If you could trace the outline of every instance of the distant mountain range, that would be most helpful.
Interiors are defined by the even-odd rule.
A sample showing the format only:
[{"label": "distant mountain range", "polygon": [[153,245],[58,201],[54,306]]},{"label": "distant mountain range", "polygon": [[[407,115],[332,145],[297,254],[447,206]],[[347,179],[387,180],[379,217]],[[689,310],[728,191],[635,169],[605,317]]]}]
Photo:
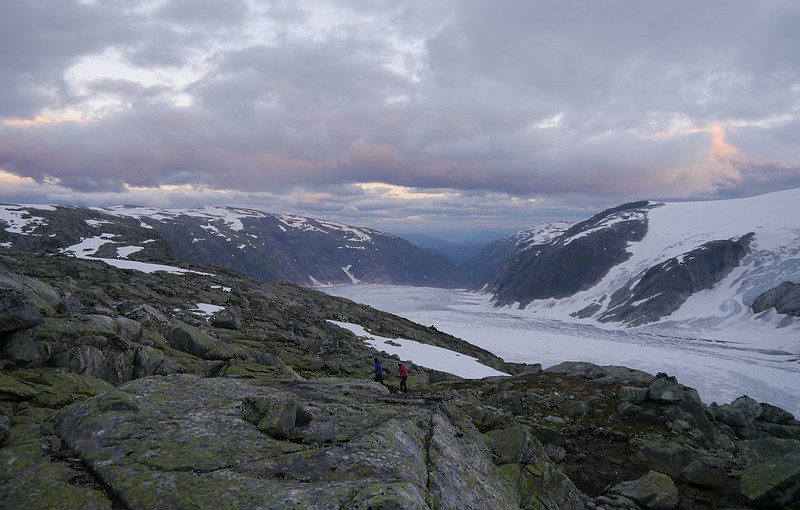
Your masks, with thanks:
[{"label": "distant mountain range", "polygon": [[474,283],[474,278],[445,257],[422,249],[401,238],[373,230],[353,227],[339,223],[287,214],[271,214],[249,209],[218,207],[195,209],[167,209],[125,206],[109,208],[90,208],[63,206],[1,205],[0,222],[5,222],[5,229],[0,229],[0,247],[15,250],[45,252],[68,252],[76,255],[154,261],[163,261],[173,258],[195,264],[215,264],[235,269],[257,280],[268,281],[286,280],[306,286],[352,283],[373,283],[455,287],[463,287]]},{"label": "distant mountain range", "polygon": [[[234,269],[262,282],[285,280],[308,286],[367,283],[478,289],[492,293],[496,305],[528,308],[545,317],[629,326],[678,323],[683,325],[714,326],[727,321],[759,319],[779,327],[796,326],[800,310],[800,196],[800,189],[742,199],[705,202],[660,203],[649,201],[634,202],[607,209],[578,224],[554,223],[521,230],[491,243],[448,243],[418,236],[409,236],[429,249],[423,249],[398,236],[324,220],[238,208],[165,209],[127,206],[104,208],[28,205],[0,205],[0,249],[161,262],[177,259],[192,264],[214,264]],[[459,266],[444,255],[449,250],[458,252]]]}]

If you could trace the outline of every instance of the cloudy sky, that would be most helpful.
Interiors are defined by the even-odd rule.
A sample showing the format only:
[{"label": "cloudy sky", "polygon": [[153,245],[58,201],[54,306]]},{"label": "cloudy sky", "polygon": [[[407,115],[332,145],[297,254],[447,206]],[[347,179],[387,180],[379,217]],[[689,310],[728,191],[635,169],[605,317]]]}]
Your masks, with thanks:
[{"label": "cloudy sky", "polygon": [[704,199],[743,196],[800,186],[800,3],[793,1],[626,1],[288,0],[0,0],[0,202],[97,205],[132,204],[180,207],[224,204],[311,215],[396,232],[452,233],[486,229],[510,230],[551,219],[582,218],[603,207],[635,199]]}]

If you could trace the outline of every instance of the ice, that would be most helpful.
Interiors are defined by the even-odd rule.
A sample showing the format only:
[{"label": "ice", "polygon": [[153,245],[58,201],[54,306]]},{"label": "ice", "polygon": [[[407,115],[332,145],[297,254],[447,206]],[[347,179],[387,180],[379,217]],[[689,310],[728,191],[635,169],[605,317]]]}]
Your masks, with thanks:
[{"label": "ice", "polygon": [[351,331],[369,345],[379,351],[385,352],[389,355],[396,355],[402,360],[410,361],[417,365],[448,373],[469,379],[478,379],[493,376],[505,376],[510,375],[491,368],[478,362],[475,358],[450,350],[402,338],[386,338],[369,333],[360,325],[330,320],[328,322]]},{"label": "ice", "polygon": [[[348,298],[438,329],[456,336],[512,362],[542,363],[545,368],[566,361],[586,361],[601,365],[621,365],[655,374],[661,371],[676,376],[681,383],[696,388],[705,402],[727,403],[742,395],[747,395],[759,401],[779,406],[800,417],[800,355],[774,349],[769,345],[781,342],[780,334],[767,327],[759,329],[752,325],[748,339],[731,332],[731,339],[697,338],[680,333],[670,335],[668,330],[628,329],[608,330],[574,322],[535,317],[530,310],[494,309],[488,295],[459,290],[364,284],[327,287],[319,289],[329,294]],[[725,338],[725,331],[718,331],[719,337]]]}]

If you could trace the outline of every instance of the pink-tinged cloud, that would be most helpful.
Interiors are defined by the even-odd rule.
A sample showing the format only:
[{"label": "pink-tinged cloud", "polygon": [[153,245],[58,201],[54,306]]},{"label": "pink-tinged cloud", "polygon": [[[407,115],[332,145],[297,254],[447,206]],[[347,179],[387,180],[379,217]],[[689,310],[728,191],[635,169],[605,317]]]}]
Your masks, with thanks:
[{"label": "pink-tinged cloud", "polygon": [[3,125],[14,127],[32,127],[41,126],[64,123],[67,122],[92,122],[95,120],[75,117],[51,118],[47,117],[38,116],[33,119],[6,119],[2,121]]},{"label": "pink-tinged cloud", "polygon": [[[61,194],[124,194],[132,188],[214,190],[263,195],[319,211],[345,210],[350,199],[361,214],[397,211],[404,217],[471,209],[475,203],[497,211],[500,200],[537,197],[537,205],[569,202],[575,210],[590,204],[613,204],[628,199],[734,195],[773,188],[799,186],[800,140],[797,87],[800,82],[800,47],[796,44],[800,7],[790,2],[737,2],[722,10],[706,2],[552,2],[432,0],[428,2],[303,2],[267,10],[239,0],[221,9],[216,2],[172,1],[156,6],[133,0],[127,2],[5,2],[0,22],[0,47],[15,49],[0,53],[0,113],[0,168],[23,178],[58,180]],[[355,183],[383,183],[415,189],[447,189],[446,198],[401,198],[356,190]],[[410,202],[426,204],[424,210],[397,210]]]}]

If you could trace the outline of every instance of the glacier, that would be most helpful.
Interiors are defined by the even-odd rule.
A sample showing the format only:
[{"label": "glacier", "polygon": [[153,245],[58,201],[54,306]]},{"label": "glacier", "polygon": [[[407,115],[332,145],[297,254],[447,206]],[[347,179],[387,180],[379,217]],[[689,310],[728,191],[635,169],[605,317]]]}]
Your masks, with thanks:
[{"label": "glacier", "polygon": [[328,294],[343,297],[398,315],[456,336],[512,362],[540,363],[546,368],[565,361],[585,361],[601,365],[621,365],[655,374],[661,372],[676,376],[681,383],[696,388],[705,403],[727,403],[743,395],[784,408],[796,416],[800,416],[800,352],[780,348],[797,340],[797,332],[758,322],[749,324],[749,328],[739,327],[715,330],[713,336],[688,335],[686,330],[674,330],[666,326],[641,328],[603,328],[571,319],[562,320],[540,315],[537,309],[495,308],[489,295],[463,290],[386,285],[362,285],[327,286],[319,289]]}]

